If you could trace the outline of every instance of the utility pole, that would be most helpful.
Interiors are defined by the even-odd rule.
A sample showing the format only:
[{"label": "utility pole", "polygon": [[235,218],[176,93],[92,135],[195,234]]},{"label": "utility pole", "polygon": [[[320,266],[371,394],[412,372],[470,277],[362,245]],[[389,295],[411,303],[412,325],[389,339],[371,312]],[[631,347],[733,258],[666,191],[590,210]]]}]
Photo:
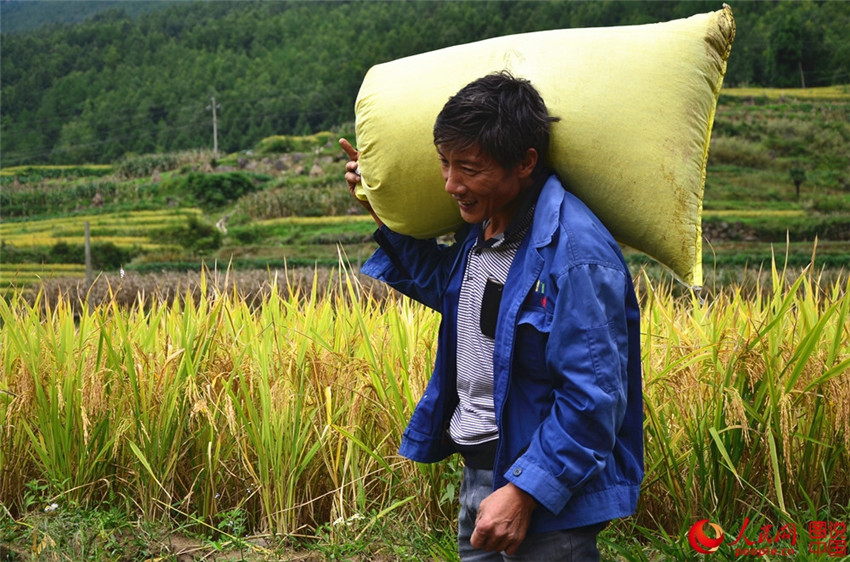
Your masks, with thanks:
[{"label": "utility pole", "polygon": [[85,234],[84,247],[86,266],[86,291],[90,291],[92,282],[91,252],[91,234],[89,228],[89,221],[86,221],[83,225],[83,230]]},{"label": "utility pole", "polygon": [[208,110],[212,109],[213,123],[214,149],[214,154],[216,157],[218,153],[217,130],[217,118],[216,109],[221,107],[220,103],[217,105],[214,97],[211,97],[211,104],[205,108]]}]

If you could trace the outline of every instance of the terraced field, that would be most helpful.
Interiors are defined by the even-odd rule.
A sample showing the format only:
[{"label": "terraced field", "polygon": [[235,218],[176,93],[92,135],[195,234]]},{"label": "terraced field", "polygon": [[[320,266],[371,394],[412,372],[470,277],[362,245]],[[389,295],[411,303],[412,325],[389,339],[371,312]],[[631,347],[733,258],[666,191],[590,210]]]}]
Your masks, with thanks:
[{"label": "terraced field", "polygon": [[[107,263],[94,272],[114,273],[120,268],[145,274],[167,271],[199,271],[202,264],[225,264],[238,270],[296,267],[334,266],[342,256],[356,267],[374,250],[372,221],[349,198],[341,176],[343,155],[333,139],[342,136],[353,138],[352,130],[301,137],[275,137],[261,141],[254,150],[217,158],[200,151],[170,155],[146,155],[123,161],[111,169],[102,166],[30,167],[0,170],[1,202],[12,214],[0,222],[0,287],[23,286],[38,280],[84,276],[82,247],[84,223],[89,221],[95,254]],[[850,87],[836,87],[802,90],[726,89],[720,95],[709,154],[702,221],[705,286],[712,287],[728,279],[740,281],[742,270],[768,269],[771,261],[799,269],[811,264],[817,269],[842,271],[850,265]],[[643,254],[625,249],[626,256],[636,269],[644,268],[659,276],[668,275]]]},{"label": "terraced field", "polygon": [[[189,217],[200,218],[201,210],[189,208],[79,215],[0,223],[0,238],[4,252],[8,255],[10,249],[32,256],[50,256],[51,249],[58,245],[77,246],[85,243],[85,223],[89,223],[90,238],[93,245],[111,244],[118,248],[136,251],[151,252],[175,251],[180,249],[179,241],[163,237],[162,233],[173,227],[186,224]],[[85,263],[57,263],[46,259],[40,262],[18,263],[0,262],[0,288],[26,285],[44,279],[64,277],[76,278],[85,276]]]},{"label": "terraced field", "polygon": [[0,233],[5,243],[20,247],[45,247],[60,242],[72,244],[79,243],[84,237],[85,223],[89,222],[91,241],[111,242],[120,247],[138,246],[147,249],[153,249],[171,246],[165,241],[152,239],[166,227],[185,223],[188,216],[201,217],[201,212],[197,209],[183,209],[179,210],[145,211],[115,213],[34,220],[21,223],[0,223]]}]

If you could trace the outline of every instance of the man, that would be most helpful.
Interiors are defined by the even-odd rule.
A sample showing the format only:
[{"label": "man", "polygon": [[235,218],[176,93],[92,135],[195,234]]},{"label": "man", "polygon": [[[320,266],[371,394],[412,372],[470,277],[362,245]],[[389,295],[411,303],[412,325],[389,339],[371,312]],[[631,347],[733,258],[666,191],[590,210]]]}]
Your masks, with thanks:
[{"label": "man", "polygon": [[[598,560],[597,536],[609,520],[634,513],[643,472],[642,407],[639,338],[639,309],[630,275],[617,243],[590,210],[570,193],[544,165],[552,121],[541,97],[529,82],[504,72],[477,79],[450,98],[435,121],[434,140],[447,190],[457,201],[465,226],[450,246],[400,235],[388,229],[364,201],[379,227],[375,235],[380,247],[361,270],[443,314],[433,375],[403,435],[400,453],[416,462],[436,462],[458,451],[465,460],[458,527],[461,560]],[[358,181],[356,150],[342,138],[340,143],[349,156],[346,179],[352,192]]]}]

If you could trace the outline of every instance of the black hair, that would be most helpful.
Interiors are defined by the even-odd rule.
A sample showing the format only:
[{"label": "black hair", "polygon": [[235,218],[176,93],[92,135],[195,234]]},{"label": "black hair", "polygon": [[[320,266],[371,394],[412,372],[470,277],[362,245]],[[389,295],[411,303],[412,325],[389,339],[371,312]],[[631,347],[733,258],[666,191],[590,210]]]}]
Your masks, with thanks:
[{"label": "black hair", "polygon": [[436,119],[433,132],[435,145],[451,150],[464,150],[476,145],[506,169],[512,168],[521,162],[529,148],[534,148],[538,154],[538,169],[542,166],[548,152],[550,135],[550,125],[560,119],[550,116],[541,96],[528,80],[516,77],[507,71],[501,71],[475,80],[463,88],[448,100]]}]

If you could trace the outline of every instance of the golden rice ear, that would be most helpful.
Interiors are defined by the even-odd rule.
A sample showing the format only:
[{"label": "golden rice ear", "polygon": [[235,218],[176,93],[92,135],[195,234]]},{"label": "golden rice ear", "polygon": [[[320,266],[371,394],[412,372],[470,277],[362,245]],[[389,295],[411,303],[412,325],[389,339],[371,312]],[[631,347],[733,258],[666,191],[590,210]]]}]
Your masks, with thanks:
[{"label": "golden rice ear", "polygon": [[730,7],[718,11],[657,24],[601,28],[567,29],[505,36],[416,55],[371,67],[363,80],[355,107],[357,136],[363,182],[358,196],[368,200],[380,218],[394,231],[423,239],[455,230],[462,222],[456,204],[446,193],[432,140],[433,122],[447,99],[470,81],[503,68],[530,80],[542,94],[551,114],[562,119],[554,125],[548,160],[567,186],[597,214],[619,242],[650,255],[690,286],[702,284],[701,215],[709,140],[718,98],[736,28]]}]

